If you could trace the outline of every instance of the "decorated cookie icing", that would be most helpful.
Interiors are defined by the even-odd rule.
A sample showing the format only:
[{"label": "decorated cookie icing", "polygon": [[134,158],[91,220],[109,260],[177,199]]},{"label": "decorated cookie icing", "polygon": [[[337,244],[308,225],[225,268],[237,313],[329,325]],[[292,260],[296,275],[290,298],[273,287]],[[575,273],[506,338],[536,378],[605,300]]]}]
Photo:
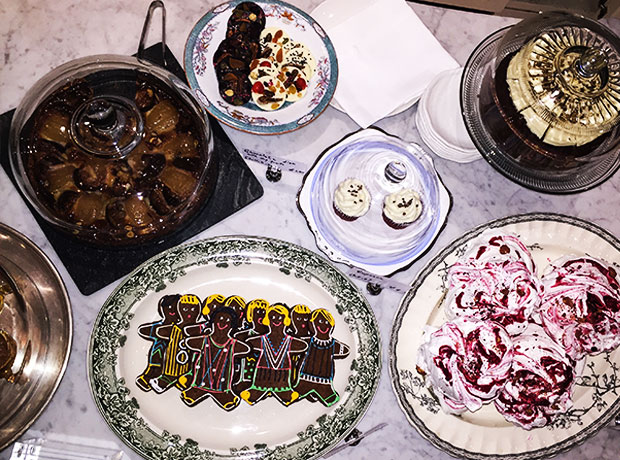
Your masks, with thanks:
[{"label": "decorated cookie icing", "polygon": [[370,209],[371,197],[366,187],[360,180],[353,178],[349,178],[339,183],[334,193],[334,206],[339,212],[348,217],[357,218],[365,214]]},{"label": "decorated cookie icing", "polygon": [[586,355],[593,355],[616,348],[620,343],[620,284],[616,270],[606,262],[588,257],[564,257],[552,263],[550,269],[542,278],[543,292],[540,314],[542,323],[547,333],[565,348],[568,354],[575,359],[579,359]]},{"label": "decorated cookie icing", "polygon": [[476,411],[486,402],[494,399],[503,386],[510,372],[512,362],[513,346],[512,340],[504,328],[497,323],[472,321],[467,319],[458,319],[447,323],[438,329],[429,328],[425,330],[424,341],[419,350],[418,359],[418,371],[424,374],[426,385],[432,388],[443,409],[450,413],[461,413],[467,410]]},{"label": "decorated cookie icing", "polygon": [[335,361],[347,357],[350,352],[349,346],[333,337],[335,321],[331,313],[325,308],[312,309],[305,304],[297,304],[291,309],[284,303],[270,303],[263,299],[255,299],[247,302],[239,295],[225,296],[214,293],[202,301],[194,294],[162,296],[157,305],[159,320],[138,326],[137,334],[152,344],[148,352],[146,369],[136,379],[135,383],[142,391],[160,393],[176,388],[180,391],[180,398],[187,406],[195,406],[210,398],[223,410],[232,411],[243,402],[254,405],[267,398],[273,397],[285,406],[303,400],[309,403],[319,402],[329,407],[341,399],[334,386]]},{"label": "decorated cookie icing", "polygon": [[550,422],[555,414],[566,412],[572,405],[571,398],[576,376],[574,361],[566,354],[562,347],[551,339],[540,326],[531,323],[525,332],[514,339],[514,349],[512,369],[504,387],[495,401],[495,405],[498,411],[509,421],[528,430],[534,428],[543,426]]},{"label": "decorated cookie icing", "polygon": [[422,203],[418,193],[410,189],[402,189],[385,197],[383,207],[383,214],[391,222],[395,224],[409,224],[415,221],[421,215],[422,209]]}]

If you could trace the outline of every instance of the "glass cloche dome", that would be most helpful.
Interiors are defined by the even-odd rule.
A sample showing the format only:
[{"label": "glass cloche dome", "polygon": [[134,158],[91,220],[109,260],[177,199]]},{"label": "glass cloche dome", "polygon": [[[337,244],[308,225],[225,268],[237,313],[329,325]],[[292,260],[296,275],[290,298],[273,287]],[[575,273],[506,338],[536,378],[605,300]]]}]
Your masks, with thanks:
[{"label": "glass cloche dome", "polygon": [[577,192],[593,187],[612,175],[620,164],[618,149],[620,141],[620,39],[604,26],[595,21],[565,13],[541,13],[514,26],[497,31],[482,42],[469,58],[464,71],[461,90],[461,102],[465,123],[474,143],[488,162],[512,180],[532,189],[553,193]]}]

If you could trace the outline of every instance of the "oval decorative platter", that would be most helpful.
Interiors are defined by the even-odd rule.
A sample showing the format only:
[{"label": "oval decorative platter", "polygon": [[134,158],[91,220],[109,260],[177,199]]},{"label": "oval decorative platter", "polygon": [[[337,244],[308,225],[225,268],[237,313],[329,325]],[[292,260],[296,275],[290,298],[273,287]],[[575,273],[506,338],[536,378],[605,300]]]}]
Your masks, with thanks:
[{"label": "oval decorative platter", "polygon": [[479,459],[527,460],[545,458],[567,450],[591,436],[611,421],[620,408],[620,349],[588,357],[581,375],[577,380],[573,398],[573,407],[565,413],[558,415],[545,427],[526,430],[515,426],[505,420],[490,404],[473,413],[469,412],[456,416],[443,412],[437,400],[426,387],[416,368],[417,356],[425,325],[440,326],[446,319],[442,306],[449,267],[468,250],[469,243],[489,227],[516,234],[529,249],[540,275],[551,261],[568,254],[579,256],[586,255],[603,259],[616,265],[620,264],[620,241],[600,227],[578,219],[556,214],[526,214],[496,220],[471,230],[447,246],[421,271],[404,297],[395,318],[390,341],[390,370],[393,387],[401,407],[414,427],[435,446],[458,458]]},{"label": "oval decorative platter", "polygon": [[254,0],[265,12],[265,29],[272,28],[282,29],[294,42],[302,43],[309,49],[316,63],[316,69],[309,80],[305,96],[297,102],[287,102],[277,110],[271,111],[261,110],[252,100],[238,107],[225,101],[220,94],[213,62],[214,55],[219,45],[226,36],[227,24],[234,8],[245,0],[234,0],[215,7],[198,21],[190,33],[185,47],[184,58],[185,72],[191,89],[209,113],[222,122],[234,128],[256,134],[280,134],[301,128],[315,119],[325,110],[333,96],[338,78],[338,67],[336,55],[332,44],[322,27],[307,14],[299,9],[287,3],[276,0]]},{"label": "oval decorative platter", "polygon": [[150,260],[130,274],[104,304],[93,328],[88,356],[89,379],[94,399],[109,426],[123,441],[146,458],[175,460],[251,458],[308,460],[319,457],[334,446],[357,424],[373,398],[380,372],[380,340],[374,314],[359,290],[340,272],[321,257],[301,247],[276,240],[251,237],[221,237],[172,248]]}]

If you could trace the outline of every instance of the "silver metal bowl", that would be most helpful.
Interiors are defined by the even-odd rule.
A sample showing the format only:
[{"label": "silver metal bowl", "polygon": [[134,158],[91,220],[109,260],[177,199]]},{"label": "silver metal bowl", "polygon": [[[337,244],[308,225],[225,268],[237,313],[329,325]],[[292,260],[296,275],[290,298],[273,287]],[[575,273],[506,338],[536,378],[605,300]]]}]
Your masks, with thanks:
[{"label": "silver metal bowl", "polygon": [[66,368],[72,340],[72,319],[70,302],[64,284],[57,271],[45,254],[26,237],[6,225],[0,224],[0,266],[12,289],[4,297],[4,306],[0,312],[0,328],[16,342],[17,348],[15,359],[10,367],[9,379],[0,379],[0,450],[4,449],[27,429],[41,413],[52,397],[58,386]]}]

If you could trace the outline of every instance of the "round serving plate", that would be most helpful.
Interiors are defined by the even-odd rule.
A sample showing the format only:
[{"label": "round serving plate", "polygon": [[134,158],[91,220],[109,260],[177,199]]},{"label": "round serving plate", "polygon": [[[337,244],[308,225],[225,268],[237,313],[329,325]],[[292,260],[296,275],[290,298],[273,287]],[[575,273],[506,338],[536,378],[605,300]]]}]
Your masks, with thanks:
[{"label": "round serving plate", "polygon": [[[218,237],[173,248],[149,260],[134,271],[111,295],[102,308],[92,331],[88,359],[89,379],[95,402],[112,430],[129,446],[148,459],[278,459],[305,460],[317,458],[333,447],[358,423],[371,401],[377,386],[381,366],[380,341],[376,320],[368,303],[358,289],[340,272],[321,257],[305,249],[282,241],[253,237]],[[245,300],[253,316],[257,310],[249,307],[251,300],[263,299],[269,304],[306,305],[313,315],[319,309],[327,310],[332,319],[332,338],[336,343],[322,362],[333,370],[331,377],[312,380],[313,392],[302,391],[295,377],[287,377],[295,392],[275,390],[256,375],[250,378],[253,389],[263,391],[263,396],[241,392],[237,371],[247,345],[262,347],[255,369],[269,367],[261,360],[269,355],[267,343],[277,358],[282,349],[266,335],[254,342],[228,331],[228,337],[239,340],[226,348],[232,368],[220,374],[223,383],[216,390],[217,377],[209,386],[198,378],[214,357],[206,347],[197,352],[190,349],[197,344],[192,331],[183,325],[180,341],[158,329],[158,304],[173,295],[184,295],[178,300],[179,315],[185,317],[180,307],[192,299],[202,305],[211,305],[212,313],[218,311],[207,299],[216,294],[232,299],[236,295]],[[154,358],[155,341],[144,339],[144,325],[154,326],[157,337],[168,337],[163,341],[164,370],[157,376],[149,375],[150,389],[139,381]],[[207,326],[202,315],[191,324],[202,328],[205,347],[210,339],[205,337],[222,324],[212,317],[213,326]],[[310,350],[293,356],[296,338],[280,362],[288,363],[287,352],[295,363],[310,359]],[[207,397],[196,404],[189,400],[190,390]],[[189,366],[181,371],[169,370],[170,361]],[[294,322],[286,327],[287,334],[300,337],[292,330]],[[317,313],[317,321],[326,315]]]},{"label": "round serving plate", "polygon": [[212,57],[225,36],[228,21],[234,8],[245,0],[233,0],[215,7],[201,18],[191,31],[185,47],[184,60],[185,72],[190,86],[196,96],[210,114],[222,122],[232,127],[249,133],[269,135],[286,133],[301,128],[318,117],[328,105],[334,93],[338,77],[338,67],[336,55],[332,43],[323,29],[309,15],[292,5],[276,0],[254,0],[265,11],[266,21],[265,28],[276,27],[286,32],[292,40],[303,43],[310,49],[317,64],[316,71],[308,83],[307,94],[300,100],[294,103],[286,103],[276,111],[263,111],[251,101],[241,106],[235,106],[225,102],[219,93],[217,80]]},{"label": "round serving plate", "polygon": [[518,235],[531,252],[539,273],[543,273],[549,262],[565,255],[589,255],[620,265],[620,241],[608,232],[593,224],[571,217],[554,214],[526,214],[499,219],[480,226],[466,233],[446,247],[421,271],[412,284],[412,288],[403,298],[395,318],[390,341],[390,370],[393,387],[400,405],[413,426],[435,446],[456,457],[470,459],[532,460],[552,456],[567,450],[591,436],[611,421],[620,409],[620,397],[618,384],[620,377],[620,349],[587,358],[582,375],[578,378],[573,397],[573,407],[567,412],[558,416],[547,426],[528,431],[507,422],[490,403],[474,413],[468,412],[457,416],[444,413],[416,370],[417,356],[425,325],[440,327],[447,319],[441,305],[446,289],[447,270],[469,249],[469,243],[486,229],[491,228]]},{"label": "round serving plate", "polygon": [[48,258],[35,244],[20,233],[4,224],[0,224],[0,268],[2,276],[10,287],[10,292],[5,294],[0,309],[0,329],[15,341],[16,353],[8,380],[0,378],[0,451],[6,447],[28,429],[48,404],[56,390],[66,369],[72,341],[72,319],[70,302],[62,279]]},{"label": "round serving plate", "polygon": [[[305,176],[297,198],[299,207],[316,239],[318,247],[332,260],[352,265],[382,276],[388,275],[408,265],[423,254],[432,244],[441,230],[450,208],[450,196],[440,179],[428,154],[418,144],[410,144],[373,127],[351,134],[324,152]],[[353,221],[344,221],[334,212],[333,201],[334,192],[340,182],[348,178],[357,178],[366,185],[372,200],[369,211],[363,216]],[[411,188],[419,194],[422,205],[422,212],[419,218],[406,228],[394,229],[385,223],[382,216],[383,200],[386,196],[403,188]],[[397,161],[405,170],[406,176],[401,182],[393,183],[386,175],[386,167]]]}]

